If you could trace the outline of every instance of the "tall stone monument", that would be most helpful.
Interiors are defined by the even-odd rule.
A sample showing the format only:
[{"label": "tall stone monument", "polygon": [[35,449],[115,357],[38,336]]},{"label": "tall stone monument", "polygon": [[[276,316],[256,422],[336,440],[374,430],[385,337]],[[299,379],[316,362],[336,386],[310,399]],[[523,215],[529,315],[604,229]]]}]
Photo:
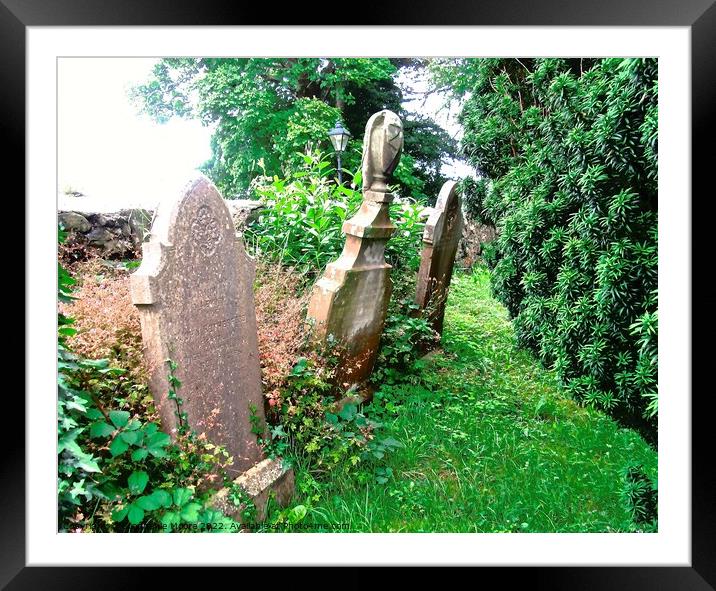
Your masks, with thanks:
[{"label": "tall stone monument", "polygon": [[442,333],[446,301],[458,245],[462,234],[463,220],[460,195],[456,191],[456,183],[448,180],[442,187],[436,204],[426,223],[423,234],[423,249],[421,255],[421,263],[418,275],[415,301],[419,308],[427,313],[430,324],[435,331]]},{"label": "tall stone monument", "polygon": [[390,266],[384,259],[385,245],[395,229],[389,217],[389,207],[394,197],[388,190],[387,184],[399,162],[403,147],[403,129],[401,119],[391,111],[383,110],[373,115],[367,122],[363,147],[362,166],[363,202],[358,213],[342,225],[347,240],[340,257],[328,265],[323,276],[315,285],[308,311],[308,321],[312,326],[314,338],[325,343],[332,338],[342,349],[344,358],[340,366],[339,384],[357,385],[368,377],[374,365],[391,291]]},{"label": "tall stone monument", "polygon": [[[158,206],[152,226],[150,240],[143,245],[143,261],[131,278],[132,299],[140,313],[145,358],[150,372],[150,386],[158,408],[164,430],[175,436],[179,425],[175,401],[168,398],[168,358],[177,363],[176,376],[182,383],[178,391],[189,426],[197,433],[204,433],[211,442],[224,446],[233,458],[232,476],[238,478],[265,461],[249,420],[253,412],[263,424],[264,416],[253,292],[254,263],[245,253],[242,239],[236,236],[231,216],[217,189],[204,176],[191,181],[176,198],[164,201]],[[284,477],[284,470],[271,482]]]}]

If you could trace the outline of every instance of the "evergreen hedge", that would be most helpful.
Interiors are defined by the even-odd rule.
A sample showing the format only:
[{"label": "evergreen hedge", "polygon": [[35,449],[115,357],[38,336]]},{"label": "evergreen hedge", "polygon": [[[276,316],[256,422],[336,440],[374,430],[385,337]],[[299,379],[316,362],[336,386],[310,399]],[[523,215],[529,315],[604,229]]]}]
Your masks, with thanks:
[{"label": "evergreen hedge", "polygon": [[467,97],[460,116],[465,132],[461,148],[482,178],[465,189],[468,208],[498,228],[498,238],[487,251],[495,295],[506,305],[514,319],[519,344],[532,349],[546,365],[555,368],[567,389],[581,402],[599,407],[654,437],[657,426],[657,337],[658,315],[657,288],[657,98],[657,59],[556,59],[469,59],[438,71],[438,76],[449,77],[455,91]]}]

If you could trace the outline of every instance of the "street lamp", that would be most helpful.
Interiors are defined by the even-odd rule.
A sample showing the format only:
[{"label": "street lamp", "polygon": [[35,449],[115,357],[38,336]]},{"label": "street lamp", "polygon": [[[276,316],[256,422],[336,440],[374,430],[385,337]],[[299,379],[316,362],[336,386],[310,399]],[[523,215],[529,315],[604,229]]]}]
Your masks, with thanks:
[{"label": "street lamp", "polygon": [[328,134],[337,156],[338,166],[338,179],[340,185],[342,182],[341,155],[345,150],[351,134],[344,128],[339,119],[336,123],[335,127],[329,130]]}]

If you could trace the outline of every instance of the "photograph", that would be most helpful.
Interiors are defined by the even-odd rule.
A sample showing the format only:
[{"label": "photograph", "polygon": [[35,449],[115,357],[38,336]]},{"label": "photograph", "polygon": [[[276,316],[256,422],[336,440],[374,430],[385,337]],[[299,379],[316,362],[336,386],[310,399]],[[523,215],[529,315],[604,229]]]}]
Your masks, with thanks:
[{"label": "photograph", "polygon": [[58,59],[58,532],[106,532],[658,532],[658,58],[516,58],[66,58]]}]

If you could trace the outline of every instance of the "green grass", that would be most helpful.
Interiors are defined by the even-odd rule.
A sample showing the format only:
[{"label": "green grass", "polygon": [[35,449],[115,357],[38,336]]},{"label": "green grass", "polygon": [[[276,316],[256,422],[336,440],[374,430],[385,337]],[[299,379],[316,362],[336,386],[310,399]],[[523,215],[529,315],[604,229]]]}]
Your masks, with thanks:
[{"label": "green grass", "polygon": [[301,531],[336,531],[342,525],[343,531],[366,532],[591,532],[642,531],[634,522],[629,503],[625,501],[626,472],[630,466],[640,466],[649,479],[656,480],[657,454],[633,431],[624,429],[601,412],[576,405],[560,388],[553,373],[541,367],[528,352],[516,348],[514,333],[505,308],[491,297],[488,271],[478,267],[473,274],[454,277],[447,309],[442,349],[420,361],[417,374],[403,383],[383,387],[363,412],[383,423],[384,435],[395,438],[404,445],[377,464],[364,463],[319,474],[311,473],[298,462],[296,469],[297,489],[293,507],[280,513],[275,507],[265,532],[280,522],[300,521]]}]

